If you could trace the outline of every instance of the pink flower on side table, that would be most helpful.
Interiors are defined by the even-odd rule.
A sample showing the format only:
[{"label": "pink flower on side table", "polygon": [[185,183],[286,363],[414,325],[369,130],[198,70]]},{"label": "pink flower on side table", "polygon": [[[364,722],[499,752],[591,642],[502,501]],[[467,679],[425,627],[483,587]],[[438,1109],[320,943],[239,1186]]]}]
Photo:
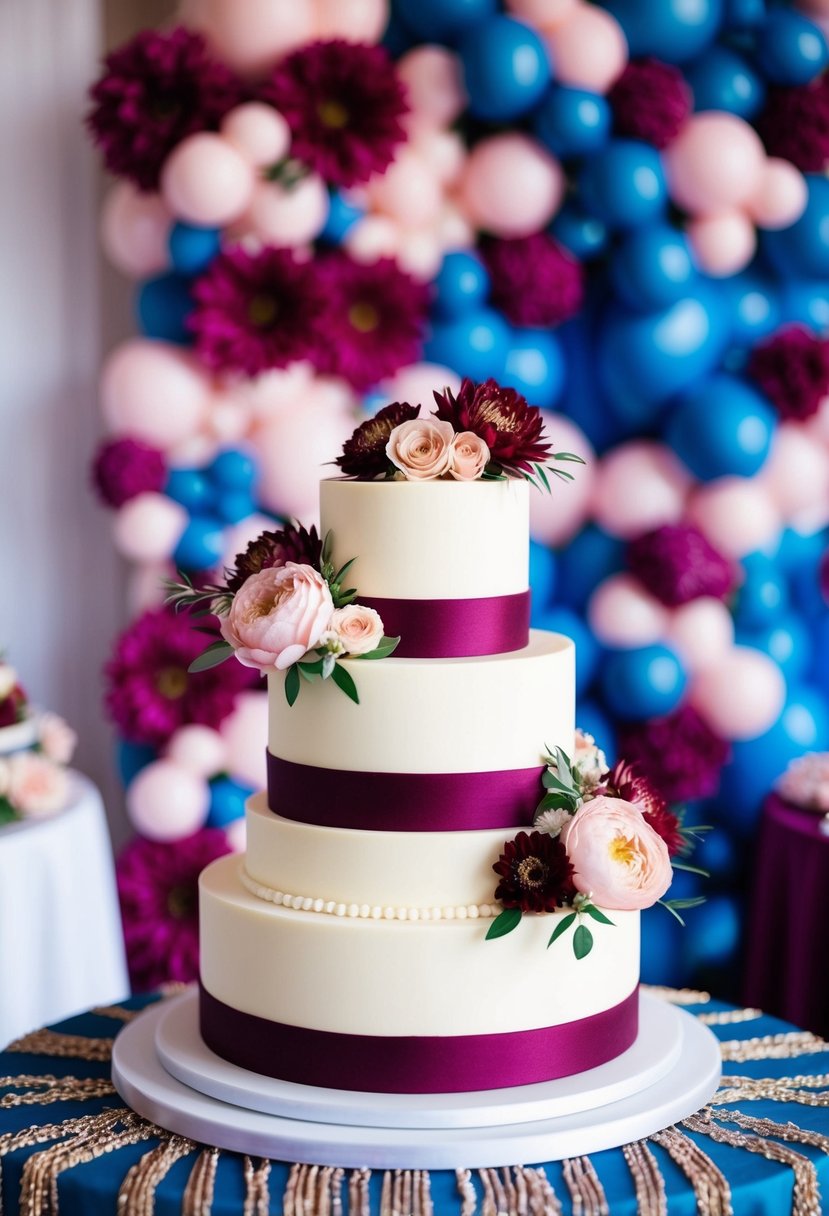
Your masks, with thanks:
[{"label": "pink flower on side table", "polygon": [[234,649],[238,660],[245,665],[264,671],[287,669],[317,644],[328,626],[333,612],[333,603],[330,591],[322,575],[310,566],[289,562],[282,567],[266,569],[249,577],[234,597],[229,613],[221,622],[221,635]]},{"label": "pink flower on side table", "polygon": [[39,739],[42,750],[47,758],[59,764],[66,764],[70,763],[77,744],[77,734],[66,722],[62,717],[54,713],[45,713],[40,716],[39,723]]},{"label": "pink flower on side table", "polygon": [[386,448],[386,453],[391,461],[409,480],[426,480],[439,478],[450,470],[452,464],[455,433],[452,423],[431,418],[415,418],[397,425],[391,433]]},{"label": "pink flower on side table", "polygon": [[8,785],[5,794],[16,811],[24,817],[37,818],[46,818],[58,812],[67,804],[68,784],[65,770],[43,755],[28,751],[15,754],[8,759]]},{"label": "pink flower on side table", "polygon": [[368,653],[378,647],[383,637],[384,630],[382,621],[376,610],[359,604],[351,604],[334,611],[330,619],[329,629],[335,633],[346,654],[358,656]]},{"label": "pink flower on side table", "polygon": [[472,480],[479,479],[482,475],[490,458],[490,451],[486,443],[475,433],[467,431],[461,433],[456,436],[452,453],[452,463],[449,471],[455,480]]},{"label": "pink flower on side table", "polygon": [[672,868],[666,844],[645,821],[638,808],[624,800],[601,795],[584,804],[563,829],[560,835],[574,869],[574,881],[579,890],[590,896],[598,907],[614,910],[637,910],[652,906],[667,892],[672,880]]}]

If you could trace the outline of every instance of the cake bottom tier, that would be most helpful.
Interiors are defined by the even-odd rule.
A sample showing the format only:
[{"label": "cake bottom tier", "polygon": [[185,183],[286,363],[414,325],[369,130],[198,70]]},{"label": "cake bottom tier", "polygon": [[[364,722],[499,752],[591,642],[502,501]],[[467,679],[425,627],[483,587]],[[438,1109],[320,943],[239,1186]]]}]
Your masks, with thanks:
[{"label": "cake bottom tier", "polygon": [[219,1055],[240,1066],[284,1080],[339,1089],[398,1093],[463,1092],[530,1084],[582,1072],[615,1058],[635,1041],[638,1025],[639,918],[637,913],[612,913],[613,926],[595,925],[593,950],[584,960],[575,959],[567,933],[546,949],[559,914],[525,917],[514,933],[486,942],[487,920],[391,921],[286,908],[258,899],[241,885],[241,858],[228,856],[210,865],[200,879],[201,963],[201,1031],[206,1044]]}]

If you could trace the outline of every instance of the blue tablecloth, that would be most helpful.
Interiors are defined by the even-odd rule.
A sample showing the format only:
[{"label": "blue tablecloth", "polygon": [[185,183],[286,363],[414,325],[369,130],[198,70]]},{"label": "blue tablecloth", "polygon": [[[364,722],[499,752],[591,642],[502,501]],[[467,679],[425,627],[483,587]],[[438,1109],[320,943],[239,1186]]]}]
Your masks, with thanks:
[{"label": "blue tablecloth", "polygon": [[[434,1170],[429,1177],[344,1174],[248,1159],[169,1136],[128,1110],[108,1085],[112,1037],[145,1001],[138,999],[79,1016],[19,1041],[0,1056],[0,1214],[34,1216],[54,1212],[53,1190],[62,1215],[179,1216],[257,1216],[284,1212],[286,1216],[339,1216],[336,1194],[341,1189],[344,1212],[369,1216],[430,1216],[429,1197],[436,1216],[553,1216],[559,1211],[587,1216],[659,1216],[725,1216],[729,1194],[735,1216],[816,1216],[829,1210],[829,1044],[776,1019],[709,1000],[704,994],[666,994],[707,1020],[723,1045],[725,1083],[700,1127],[684,1124],[660,1143],[660,1138],[564,1163],[470,1175]],[[683,1170],[672,1157],[669,1148],[686,1163]],[[822,1187],[827,1197],[822,1205],[816,1190]]]}]

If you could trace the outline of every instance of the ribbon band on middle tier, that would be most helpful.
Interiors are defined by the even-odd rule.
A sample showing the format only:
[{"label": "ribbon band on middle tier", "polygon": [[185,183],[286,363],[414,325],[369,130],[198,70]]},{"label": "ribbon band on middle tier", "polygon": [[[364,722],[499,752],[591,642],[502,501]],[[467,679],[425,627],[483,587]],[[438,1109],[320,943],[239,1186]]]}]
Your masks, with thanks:
[{"label": "ribbon band on middle tier", "polygon": [[402,638],[394,656],[401,658],[432,659],[487,656],[520,650],[529,644],[531,594],[528,590],[520,593],[481,598],[417,600],[360,596],[358,601],[364,606],[375,609],[381,617],[386,635]]}]

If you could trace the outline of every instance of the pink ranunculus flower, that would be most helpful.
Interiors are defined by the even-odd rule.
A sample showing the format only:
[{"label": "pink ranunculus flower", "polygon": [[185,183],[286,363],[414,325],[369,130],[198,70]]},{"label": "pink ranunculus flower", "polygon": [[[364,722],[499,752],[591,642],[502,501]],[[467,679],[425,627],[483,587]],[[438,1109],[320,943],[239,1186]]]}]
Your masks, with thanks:
[{"label": "pink ranunculus flower", "polygon": [[359,604],[351,604],[334,611],[330,619],[329,627],[337,636],[344,648],[344,653],[357,656],[365,654],[377,648],[381,641],[384,633],[383,623],[376,610]]},{"label": "pink ranunculus flower", "polygon": [[68,798],[68,784],[66,771],[44,755],[30,750],[13,754],[8,760],[8,783],[6,795],[16,811],[24,817],[44,818],[54,815],[66,805]]},{"label": "pink ranunculus flower", "polygon": [[40,716],[38,725],[39,729],[39,740],[42,751],[49,759],[59,764],[68,764],[71,760],[78,741],[77,734],[60,715],[48,712]]},{"label": "pink ranunculus flower", "polygon": [[474,480],[480,478],[490,459],[490,451],[485,441],[473,432],[467,431],[456,435],[452,451],[452,463],[449,471],[452,477],[457,480]]},{"label": "pink ranunculus flower", "polygon": [[287,562],[284,566],[265,569],[248,577],[233,599],[230,611],[221,621],[221,635],[233,647],[239,662],[264,672],[286,669],[317,645],[329,625],[333,609],[333,602],[328,585],[320,573],[308,565]]},{"label": "pink ranunculus flower", "polygon": [[604,795],[600,795],[583,805],[563,828],[561,838],[574,869],[574,881],[578,890],[590,896],[597,906],[612,910],[638,910],[652,906],[667,892],[672,880],[672,868],[666,844],[645,821],[639,809],[631,803]]},{"label": "pink ranunculus flower", "polygon": [[411,419],[400,424],[393,429],[387,442],[386,453],[393,464],[401,471],[408,480],[423,480],[436,479],[449,472],[452,462],[455,431],[450,422],[425,417]]}]

